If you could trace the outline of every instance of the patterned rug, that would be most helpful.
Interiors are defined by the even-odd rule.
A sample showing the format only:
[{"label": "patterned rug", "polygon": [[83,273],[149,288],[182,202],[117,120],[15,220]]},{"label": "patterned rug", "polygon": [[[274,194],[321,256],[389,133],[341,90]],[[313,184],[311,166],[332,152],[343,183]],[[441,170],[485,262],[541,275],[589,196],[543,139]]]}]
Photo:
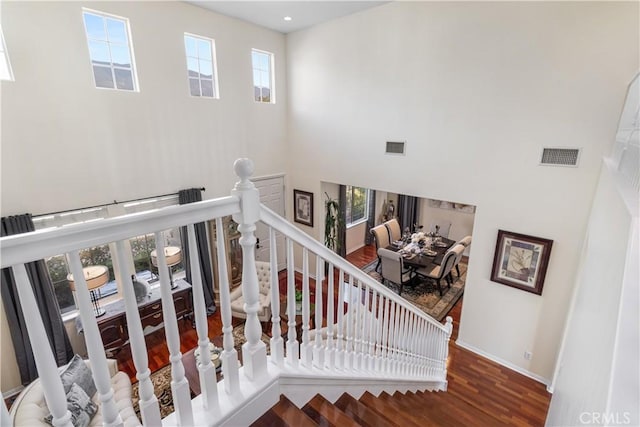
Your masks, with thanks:
[{"label": "patterned rug", "polygon": [[[443,278],[441,284],[443,291],[443,297],[440,296],[435,282],[425,280],[418,283],[414,286],[409,285],[405,285],[401,296],[437,320],[442,321],[463,294],[466,278],[467,264],[462,262],[459,265],[461,275],[459,279],[454,267],[453,275],[454,283],[449,289],[446,282]],[[383,283],[382,277],[375,269],[377,260],[362,268],[362,270],[379,282]],[[397,294],[399,289],[398,285],[388,282],[383,284]]]},{"label": "patterned rug", "polygon": [[[173,412],[174,408],[171,389],[171,366],[167,365],[151,374],[150,379],[154,387],[154,392],[159,402],[161,417],[163,418]],[[241,346],[247,341],[244,337],[244,323],[233,328],[232,333],[234,340],[234,347],[240,356],[242,352]],[[139,407],[139,382],[135,382],[132,386],[132,400],[137,417],[142,420]],[[268,336],[263,333],[261,339],[266,344],[267,354],[269,354],[269,345],[270,341]]]}]

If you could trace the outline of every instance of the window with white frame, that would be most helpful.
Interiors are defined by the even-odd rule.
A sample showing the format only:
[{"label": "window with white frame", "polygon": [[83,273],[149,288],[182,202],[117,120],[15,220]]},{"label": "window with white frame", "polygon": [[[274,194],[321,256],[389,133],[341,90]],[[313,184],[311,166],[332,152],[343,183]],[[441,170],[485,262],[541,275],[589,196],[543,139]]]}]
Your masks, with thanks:
[{"label": "window with white frame", "polygon": [[[67,276],[71,273],[68,257],[64,254],[44,258],[62,314],[73,312],[76,308],[75,299]],[[137,280],[145,280],[155,287],[158,283],[157,268],[152,265],[151,258],[151,253],[155,248],[155,235],[152,233],[128,239],[132,250],[126,256],[130,258],[135,270]],[[96,207],[35,216],[33,220],[36,230],[41,230],[46,228],[63,227],[74,224],[96,221],[109,217],[107,206]],[[98,298],[118,298],[118,288],[109,244],[79,250],[79,253],[83,267],[102,265],[106,266],[109,272],[109,282],[96,290]],[[129,213],[140,212],[178,204],[178,197],[174,195],[142,199],[123,203],[120,212]],[[181,236],[179,227],[162,232],[165,246],[175,246],[181,248]],[[174,279],[184,278],[184,261],[171,267]]]},{"label": "window with white frame", "polygon": [[272,53],[255,49],[252,49],[253,84],[254,88],[254,99],[256,102],[271,103],[275,103],[274,83],[273,72],[273,55]]},{"label": "window with white frame", "polygon": [[346,221],[347,227],[352,226],[367,220],[369,216],[369,198],[370,193],[369,189],[360,187],[348,186],[346,188]]},{"label": "window with white frame", "polygon": [[1,58],[0,59],[0,80],[4,80],[13,81],[14,79],[6,47],[2,30],[0,27],[0,48],[1,50],[0,54]]},{"label": "window with white frame", "polygon": [[219,98],[218,92],[215,47],[215,41],[207,38],[185,33],[184,38],[187,65],[189,89],[192,96],[202,97]]},{"label": "window with white frame", "polygon": [[92,10],[84,9],[83,16],[92,69],[96,87],[130,91],[138,91],[132,46],[128,19],[115,16]]}]

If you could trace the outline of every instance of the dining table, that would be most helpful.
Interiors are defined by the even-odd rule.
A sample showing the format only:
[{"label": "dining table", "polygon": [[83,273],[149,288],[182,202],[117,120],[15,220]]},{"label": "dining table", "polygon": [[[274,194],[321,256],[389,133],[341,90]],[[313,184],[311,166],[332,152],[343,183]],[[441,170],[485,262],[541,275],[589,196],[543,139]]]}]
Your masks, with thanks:
[{"label": "dining table", "polygon": [[[433,265],[440,265],[446,253],[455,243],[455,241],[443,237],[439,237],[438,242],[428,248],[430,253],[427,253],[426,248],[418,253],[403,254],[403,262],[405,266],[416,269],[423,268]],[[401,250],[404,247],[394,242],[386,248],[396,252]]]}]

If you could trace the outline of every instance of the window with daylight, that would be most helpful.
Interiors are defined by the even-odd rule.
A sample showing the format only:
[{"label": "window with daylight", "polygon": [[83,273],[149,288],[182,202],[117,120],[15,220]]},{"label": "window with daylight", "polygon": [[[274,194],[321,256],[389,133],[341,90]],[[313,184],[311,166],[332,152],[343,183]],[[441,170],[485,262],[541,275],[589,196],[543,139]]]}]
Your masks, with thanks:
[{"label": "window with daylight", "polygon": [[84,9],[83,16],[92,69],[96,87],[132,91],[138,91],[137,82],[133,57],[133,52],[130,42],[129,20],[95,11],[91,11]]},{"label": "window with daylight", "polygon": [[369,189],[360,187],[348,186],[346,188],[346,219],[347,227],[360,223],[367,220],[369,215],[368,207],[369,203]]},{"label": "window with daylight", "polygon": [[191,96],[203,97],[218,98],[217,77],[215,53],[215,44],[214,40],[185,33],[184,37],[186,56],[189,88]]},{"label": "window with daylight", "polygon": [[0,80],[4,80],[13,81],[14,79],[6,47],[2,30],[0,27],[0,48],[1,50],[0,54],[1,58],[0,59]]},{"label": "window with daylight", "polygon": [[254,99],[256,102],[275,103],[274,85],[273,76],[273,54],[265,51],[261,51],[256,49],[252,49],[253,82],[254,88]]}]

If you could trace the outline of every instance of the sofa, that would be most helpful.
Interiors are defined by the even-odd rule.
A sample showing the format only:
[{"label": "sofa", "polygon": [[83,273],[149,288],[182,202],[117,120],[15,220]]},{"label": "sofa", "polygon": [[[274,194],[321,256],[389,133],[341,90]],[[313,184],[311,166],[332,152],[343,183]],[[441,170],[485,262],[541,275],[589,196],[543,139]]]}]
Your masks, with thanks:
[{"label": "sofa", "polygon": [[[36,379],[23,390],[15,400],[10,409],[10,415],[14,426],[51,426],[45,422],[45,417],[51,413],[46,404],[42,387],[39,379]],[[117,361],[109,358],[107,362],[111,378],[111,384],[114,394],[113,398],[118,409],[125,427],[141,426],[141,424],[133,408],[131,383],[127,374],[118,370]],[[97,391],[90,399],[97,407],[97,411],[90,421],[89,426],[103,426],[101,406]],[[91,362],[85,361],[89,367]]]}]

